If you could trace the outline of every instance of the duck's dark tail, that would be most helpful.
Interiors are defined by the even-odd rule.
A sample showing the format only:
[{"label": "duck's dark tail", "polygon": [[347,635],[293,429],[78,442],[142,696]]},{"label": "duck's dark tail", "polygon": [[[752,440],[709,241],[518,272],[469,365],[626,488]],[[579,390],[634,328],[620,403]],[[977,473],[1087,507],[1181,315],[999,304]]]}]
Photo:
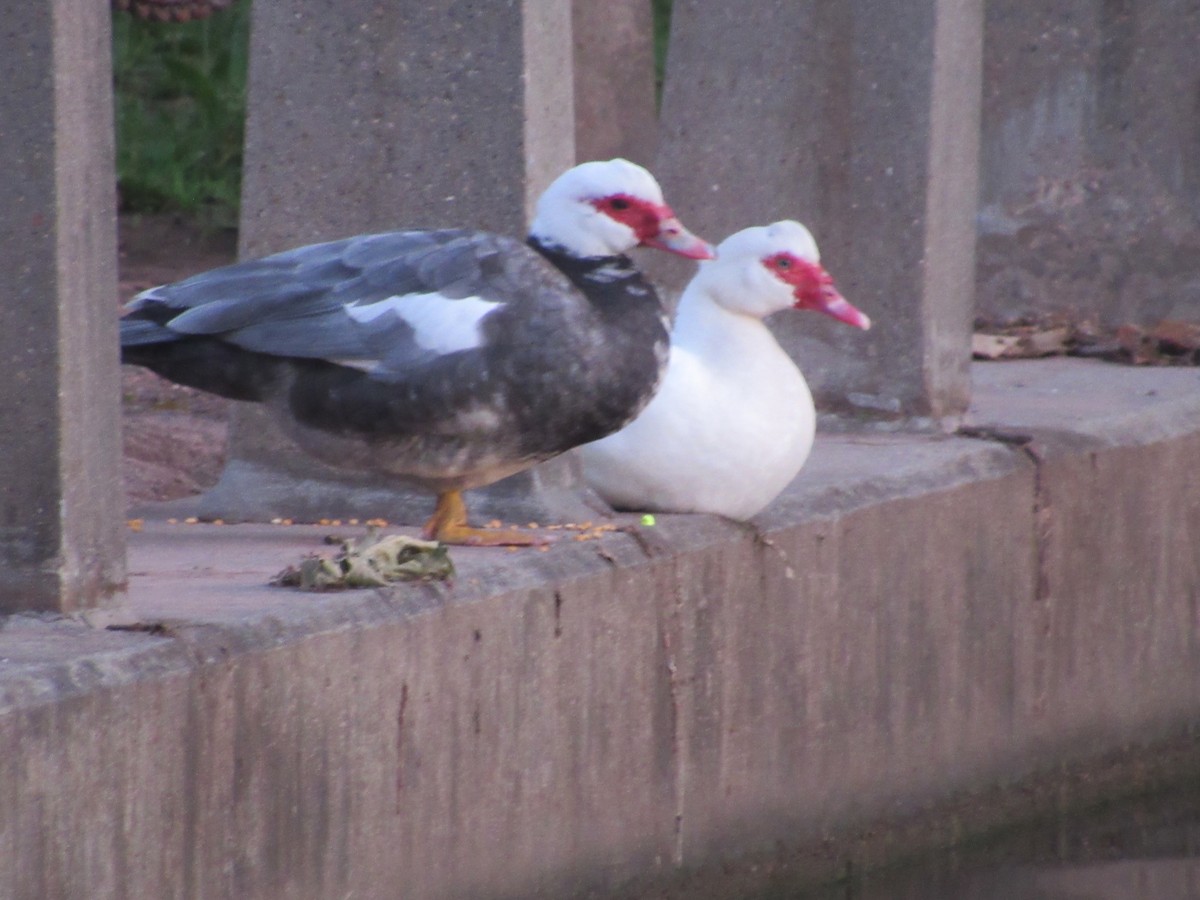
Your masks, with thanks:
[{"label": "duck's dark tail", "polygon": [[121,362],[142,366],[176,383],[239,401],[262,402],[279,384],[289,360],[248,351],[213,337],[181,334],[151,320],[134,314],[120,319]]}]

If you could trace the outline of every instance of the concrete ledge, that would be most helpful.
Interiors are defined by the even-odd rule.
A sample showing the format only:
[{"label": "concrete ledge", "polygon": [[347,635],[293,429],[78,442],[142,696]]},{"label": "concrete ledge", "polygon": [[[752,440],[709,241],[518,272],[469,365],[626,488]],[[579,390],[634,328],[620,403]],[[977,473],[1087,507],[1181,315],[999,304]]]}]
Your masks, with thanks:
[{"label": "concrete ledge", "polygon": [[934,806],[1189,729],[1200,711],[1200,477],[1200,373],[1061,361],[977,367],[968,436],[859,435],[825,437],[799,481],[751,527],[705,517],[659,516],[657,527],[553,546],[548,552],[456,551],[457,583],[313,597],[264,587],[267,577],[312,548],[329,528],[150,524],[131,539],[129,607],[142,631],[101,631],[70,620],[12,617],[0,634],[0,895],[15,897],[520,897],[600,894],[763,853],[824,859],[833,872],[843,852],[822,842],[865,822],[900,822]]}]

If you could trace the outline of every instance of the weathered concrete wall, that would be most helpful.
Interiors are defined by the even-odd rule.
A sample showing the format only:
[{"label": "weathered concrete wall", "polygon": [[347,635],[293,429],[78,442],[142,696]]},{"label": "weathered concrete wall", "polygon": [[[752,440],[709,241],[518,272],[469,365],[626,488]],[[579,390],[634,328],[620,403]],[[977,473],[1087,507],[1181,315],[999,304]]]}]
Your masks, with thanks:
[{"label": "weathered concrete wall", "polygon": [[[1171,721],[1182,707],[1200,710],[1200,681],[1186,673],[1200,658],[1196,605],[1200,599],[1200,479],[1190,462],[1200,450],[1200,435],[1191,431],[1196,414],[1185,393],[1145,409],[1141,395],[1157,389],[1154,372],[1061,362],[980,368],[989,380],[976,379],[973,424],[1019,441],[1038,462],[1038,486],[1035,501],[1038,555],[1036,588],[1018,615],[1017,676],[1026,689],[1019,715],[1037,745],[1054,748],[1065,740],[1104,740],[1121,734],[1132,742],[1149,723]],[[1200,374],[1192,370],[1177,376],[1181,388],[1195,392],[1200,386]],[[1114,655],[1125,662],[1114,667]]]},{"label": "weathered concrete wall", "polygon": [[1014,714],[1024,687],[1014,676],[1016,597],[1027,596],[1032,580],[1030,504],[1033,467],[1010,458],[988,477],[917,498],[905,498],[771,537],[787,560],[708,555],[683,579],[683,664],[680,673],[686,707],[684,860],[693,864],[769,847],[783,836],[811,838],[882,809],[909,814],[960,785],[985,782],[1020,768],[1023,744]]},{"label": "weathered concrete wall", "polygon": [[[1182,729],[1198,717],[1200,482],[1192,472],[1200,431],[1197,373],[1121,369],[1097,364],[1046,363],[976,369],[975,438],[849,435],[824,439],[799,481],[750,528],[706,517],[660,516],[658,527],[530,552],[458,551],[455,586],[310,596],[260,587],[269,575],[314,546],[321,529],[152,525],[131,543],[132,611],[159,633],[97,632],[73,623],[10,619],[0,633],[0,888],[3,896],[314,897],[346,896],[465,897],[569,896],[674,878],[693,868],[732,866],[745,854],[808,858],[808,874],[836,872],[848,849],[829,837],[860,822],[893,822],[940,802]],[[1004,814],[1038,799],[1018,792]]]},{"label": "weathered concrete wall", "polygon": [[119,397],[116,328],[112,312],[116,289],[116,237],[109,6],[104,0],[56,0],[8,9],[0,36],[0,157],[4,167],[0,185],[0,358],[6,374],[0,385],[0,613],[21,609],[72,610],[106,603],[125,578],[121,527],[123,504],[119,470]]},{"label": "weathered concrete wall", "polygon": [[1200,8],[1187,0],[1084,4],[1055,0],[1032,7],[1017,0],[992,0],[987,5],[978,264],[978,311],[991,319],[1005,319],[1025,314],[1065,311],[1110,325],[1200,316],[1200,108],[1195,100],[1200,68],[1195,39],[1200,32]]},{"label": "weathered concrete wall", "polygon": [[[1040,527],[1044,530],[1039,575],[1040,588],[1023,619],[1021,677],[1031,688],[1023,711],[1042,742],[1053,743],[1067,733],[1100,738],[1122,725],[1129,740],[1137,739],[1140,724],[1122,714],[1134,706],[1145,721],[1170,721],[1182,703],[1200,711],[1200,680],[1190,675],[1190,665],[1200,659],[1200,637],[1196,630],[1196,604],[1200,599],[1200,509],[1196,504],[1199,481],[1190,469],[1200,453],[1200,434],[1143,447],[1093,445],[1080,447],[1051,434],[1034,440],[1030,448],[1041,456]],[[1116,651],[1129,665],[1113,669],[1110,657]],[[1172,669],[1177,663],[1183,670],[1177,684]]]}]

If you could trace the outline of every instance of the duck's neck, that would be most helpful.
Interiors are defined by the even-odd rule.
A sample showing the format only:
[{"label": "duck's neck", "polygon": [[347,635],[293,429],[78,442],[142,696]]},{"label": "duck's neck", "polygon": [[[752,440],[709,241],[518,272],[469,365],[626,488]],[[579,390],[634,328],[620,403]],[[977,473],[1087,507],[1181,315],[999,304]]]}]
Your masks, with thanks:
[{"label": "duck's neck", "polygon": [[526,243],[563,273],[605,318],[642,317],[648,312],[667,326],[666,310],[656,290],[629,258],[624,255],[593,257],[579,257],[556,245],[546,243],[531,235]]},{"label": "duck's neck", "polygon": [[752,360],[755,353],[771,353],[775,346],[775,341],[762,321],[752,316],[737,314],[729,311],[692,284],[685,291],[679,303],[672,332],[672,343],[709,359],[724,359],[741,360],[743,365]]},{"label": "duck's neck", "polygon": [[628,257],[623,255],[583,257],[574,254],[557,245],[531,235],[526,243],[560,271],[579,289],[590,296],[595,286],[625,281],[632,278],[640,278],[641,274]]}]

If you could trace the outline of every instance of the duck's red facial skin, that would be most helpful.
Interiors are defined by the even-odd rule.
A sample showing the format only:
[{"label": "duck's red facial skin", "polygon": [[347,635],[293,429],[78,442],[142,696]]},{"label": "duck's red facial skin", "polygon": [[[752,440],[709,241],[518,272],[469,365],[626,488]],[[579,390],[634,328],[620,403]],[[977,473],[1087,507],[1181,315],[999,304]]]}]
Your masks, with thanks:
[{"label": "duck's red facial skin", "polygon": [[781,252],[765,258],[762,264],[788,285],[792,286],[796,309],[811,309],[825,314],[855,327],[866,329],[870,327],[870,319],[846,300],[837,289],[831,276],[818,264],[812,263],[791,253]]},{"label": "duck's red facial skin", "polygon": [[712,259],[716,255],[711,245],[686,230],[669,206],[657,204],[625,194],[616,194],[591,201],[592,205],[599,211],[630,228],[636,236],[640,245],[663,250],[693,259]]},{"label": "duck's red facial skin", "polygon": [[626,194],[616,194],[592,201],[593,206],[599,211],[631,228],[641,243],[657,237],[661,220],[675,216],[669,207],[652,203]]}]

